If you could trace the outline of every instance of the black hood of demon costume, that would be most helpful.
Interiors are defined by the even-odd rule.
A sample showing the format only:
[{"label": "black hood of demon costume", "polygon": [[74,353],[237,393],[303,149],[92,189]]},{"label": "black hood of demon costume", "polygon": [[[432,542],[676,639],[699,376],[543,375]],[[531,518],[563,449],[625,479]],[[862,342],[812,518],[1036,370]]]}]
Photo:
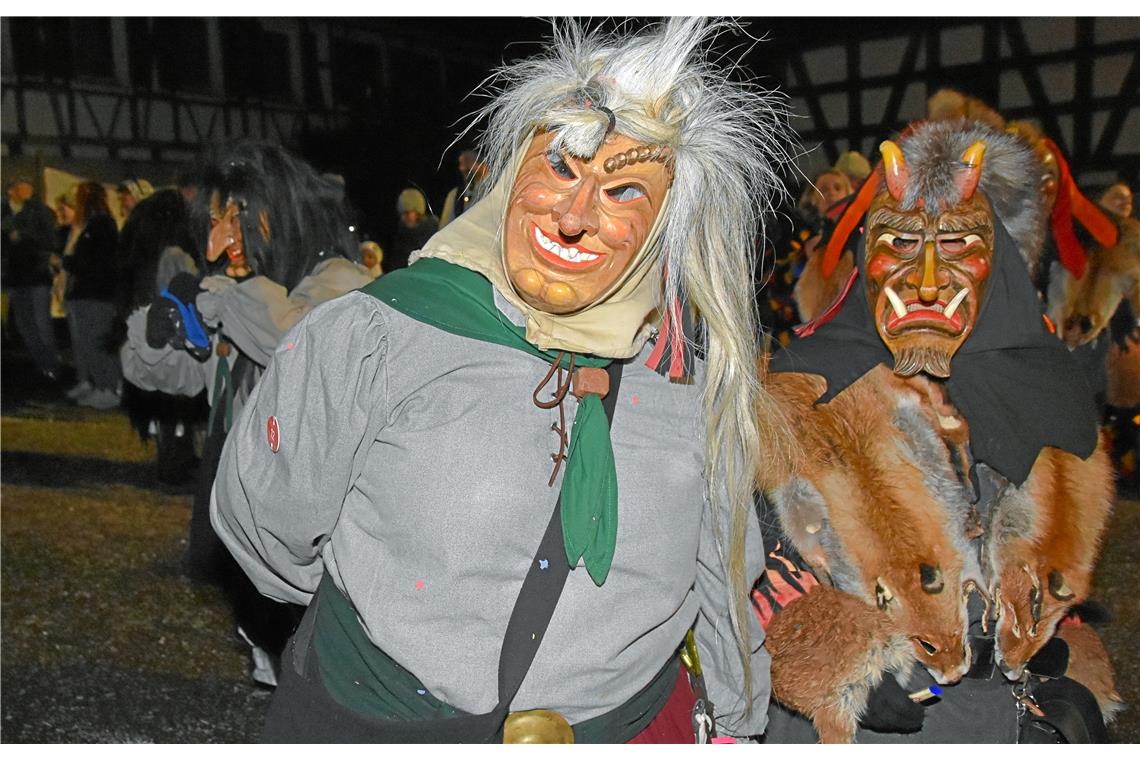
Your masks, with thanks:
[{"label": "black hood of demon costume", "polygon": [[[1043,317],[1043,310],[1015,244],[1000,220],[995,219],[994,267],[975,328],[951,360],[949,378],[944,381],[950,400],[968,421],[973,458],[993,468],[1017,486],[1023,485],[1041,449],[1049,445],[1087,459],[1097,445],[1097,413],[1093,395],[1081,370],[1061,341],[1050,332]],[[868,304],[863,279],[862,256],[857,256],[856,278],[835,318],[816,328],[813,334],[793,342],[771,359],[770,371],[814,374],[824,377],[828,390],[815,402],[825,404],[880,363],[893,368],[895,360],[877,333]],[[864,250],[860,239],[854,250]]]}]

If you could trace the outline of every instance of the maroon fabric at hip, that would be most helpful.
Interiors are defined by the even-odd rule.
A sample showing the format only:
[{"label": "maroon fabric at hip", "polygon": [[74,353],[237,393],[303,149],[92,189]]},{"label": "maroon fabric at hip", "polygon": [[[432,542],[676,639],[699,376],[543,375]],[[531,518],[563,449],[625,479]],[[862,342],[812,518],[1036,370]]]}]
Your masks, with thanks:
[{"label": "maroon fabric at hip", "polygon": [[686,668],[682,667],[678,671],[677,681],[671,696],[653,721],[637,735],[627,742],[633,744],[669,744],[676,743],[691,744],[695,742],[695,738],[692,721],[692,712],[696,697],[690,685]]}]

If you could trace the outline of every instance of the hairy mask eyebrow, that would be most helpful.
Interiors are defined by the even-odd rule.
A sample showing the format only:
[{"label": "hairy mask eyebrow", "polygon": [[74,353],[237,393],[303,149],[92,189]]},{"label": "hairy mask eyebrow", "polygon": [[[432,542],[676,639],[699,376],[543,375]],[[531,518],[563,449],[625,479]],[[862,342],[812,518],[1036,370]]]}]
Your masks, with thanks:
[{"label": "hairy mask eyebrow", "polygon": [[902,231],[911,232],[922,232],[925,226],[922,218],[918,215],[902,213],[888,208],[879,208],[871,217],[868,222],[868,227],[882,225]]},{"label": "hairy mask eyebrow", "polygon": [[938,232],[961,232],[990,226],[990,218],[987,213],[979,211],[977,212],[955,213],[946,213],[939,217],[937,228]]}]

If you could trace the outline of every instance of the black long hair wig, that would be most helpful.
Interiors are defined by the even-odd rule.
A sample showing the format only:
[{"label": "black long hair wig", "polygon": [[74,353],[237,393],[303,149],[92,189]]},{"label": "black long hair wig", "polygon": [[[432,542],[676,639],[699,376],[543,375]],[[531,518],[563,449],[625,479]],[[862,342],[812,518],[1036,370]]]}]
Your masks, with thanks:
[{"label": "black long hair wig", "polygon": [[[276,145],[244,141],[216,147],[207,152],[200,174],[200,184],[195,199],[195,218],[207,218],[212,197],[223,207],[231,199],[238,204],[246,258],[255,275],[263,275],[291,290],[320,263],[333,257],[356,258],[358,245],[345,211],[343,187],[319,174],[308,164]],[[260,221],[263,210],[268,221],[268,240],[264,235]],[[219,261],[207,266],[212,268],[226,263]]]}]

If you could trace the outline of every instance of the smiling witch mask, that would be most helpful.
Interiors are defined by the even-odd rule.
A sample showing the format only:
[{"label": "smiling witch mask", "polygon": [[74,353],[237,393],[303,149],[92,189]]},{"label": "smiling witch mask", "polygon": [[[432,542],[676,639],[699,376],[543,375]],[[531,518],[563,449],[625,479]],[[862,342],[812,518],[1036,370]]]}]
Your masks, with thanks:
[{"label": "smiling witch mask", "polygon": [[591,159],[576,158],[556,148],[554,132],[536,132],[518,169],[505,218],[504,237],[504,263],[507,274],[518,295],[532,307],[551,314],[570,314],[589,308],[614,291],[622,283],[650,237],[669,189],[671,150],[660,146],[646,145],[618,133],[610,133]]},{"label": "smiling witch mask", "polygon": [[911,180],[901,149],[888,140],[881,145],[886,189],[871,202],[866,227],[866,278],[867,296],[878,333],[895,359],[894,372],[905,377],[922,372],[941,379],[950,376],[950,360],[973,330],[985,295],[993,258],[994,236],[993,212],[984,194],[976,192],[981,173],[985,142],[976,142],[967,149],[953,172],[959,201],[933,209],[920,200],[905,207],[903,200],[915,195],[906,191]]}]

